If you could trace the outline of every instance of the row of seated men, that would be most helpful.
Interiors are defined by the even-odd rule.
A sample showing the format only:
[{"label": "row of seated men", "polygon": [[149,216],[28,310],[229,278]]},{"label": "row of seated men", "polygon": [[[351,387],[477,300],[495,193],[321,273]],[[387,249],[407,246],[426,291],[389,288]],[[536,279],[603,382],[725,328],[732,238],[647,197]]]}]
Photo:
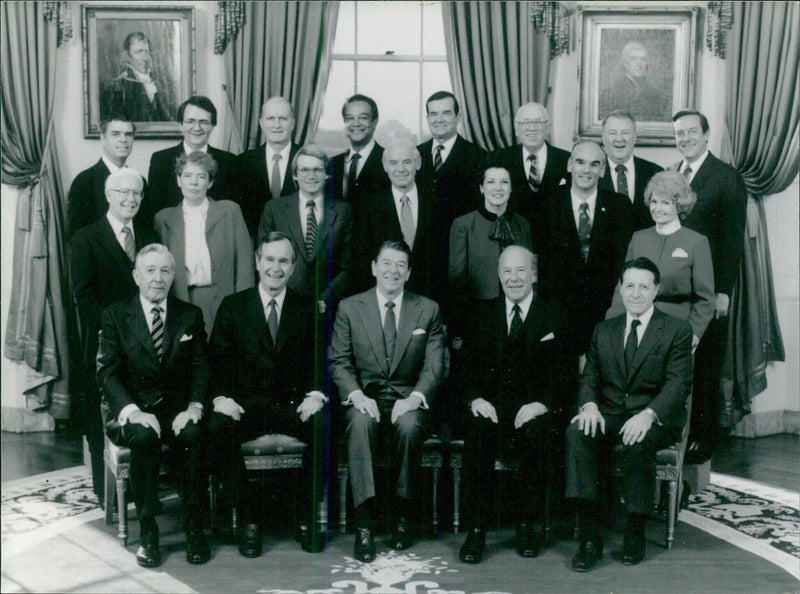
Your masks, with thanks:
[{"label": "row of seated men", "polygon": [[[409,289],[441,304],[454,350],[468,330],[471,306],[501,296],[494,270],[501,248],[515,243],[538,252],[538,293],[563,307],[569,357],[587,354],[593,329],[607,311],[632,230],[654,223],[641,193],[653,171],[632,156],[636,126],[632,115],[616,111],[604,121],[604,148],[592,142],[577,142],[571,154],[546,144],[550,118],[542,106],[529,103],[518,110],[514,125],[522,144],[498,152],[481,168],[482,152],[457,134],[458,104],[450,93],[436,93],[426,104],[433,140],[417,147],[401,141],[386,148],[380,158],[383,174],[369,175],[375,168],[377,106],[366,96],[353,96],[342,108],[351,149],[330,163],[318,147],[293,147],[289,141],[294,122],[288,102],[277,97],[264,104],[261,121],[267,143],[232,160],[206,144],[217,115],[209,100],[195,96],[183,104],[179,117],[185,142],[152,156],[148,188],[138,174],[124,167],[109,176],[110,168],[123,166],[133,146],[133,125],[121,116],[103,124],[101,162],[77,177],[70,193],[70,225],[95,207],[93,222],[76,233],[71,244],[72,284],[81,322],[85,362],[93,365],[102,308],[136,292],[129,269],[136,249],[158,239],[168,246],[177,261],[172,289],[174,296],[200,306],[206,334],[211,334],[224,297],[254,285],[251,241],[279,230],[289,237],[297,258],[287,285],[332,318],[338,301],[345,295],[362,292],[373,283],[375,249],[386,239],[405,242],[410,249]],[[675,116],[676,141],[684,159],[678,166],[698,197],[682,223],[706,231],[713,259],[711,300],[718,316],[725,316],[732,283],[728,269],[742,249],[731,229],[743,215],[741,177],[707,152],[708,125],[701,113],[683,111]],[[102,423],[90,419],[87,425],[98,494],[102,469]],[[156,205],[172,192],[165,185],[177,187],[180,203],[164,209]],[[170,182],[157,174],[161,160],[174,161]],[[291,174],[299,192],[279,197]],[[207,199],[224,186],[235,201]],[[99,209],[95,188],[103,185],[106,212]],[[264,181],[240,190],[257,177],[257,166],[264,166]],[[271,154],[295,149],[291,164]],[[606,156],[617,168],[617,176],[607,175]],[[693,324],[694,338],[702,337],[704,324]],[[688,296],[678,296],[684,305],[695,299],[691,285]],[[463,161],[467,144],[475,159]],[[237,171],[229,183],[223,169]],[[153,233],[148,212],[156,210]]]},{"label": "row of seated men", "polygon": [[[392,459],[395,526],[388,544],[393,550],[406,550],[413,545],[413,523],[420,505],[420,465],[430,410],[443,382],[445,341],[440,308],[433,300],[404,290],[410,274],[411,249],[402,241],[385,241],[376,251],[372,265],[375,287],[340,302],[326,358],[318,304],[286,288],[298,257],[289,237],[276,231],[260,240],[255,255],[259,285],[224,298],[207,344],[201,309],[169,295],[176,262],[163,244],[148,244],[137,253],[133,275],[139,293],[103,310],[96,377],[110,409],[109,438],[131,449],[131,484],[141,529],[136,561],[146,568],[160,565],[159,530],[156,522],[161,445],[166,442],[183,507],[187,562],[205,564],[212,554],[203,530],[201,494],[211,469],[228,483],[234,503],[244,516],[238,551],[248,558],[262,553],[262,535],[252,511],[256,497],[247,494],[241,443],[269,431],[292,434],[311,444],[304,455],[298,537],[304,551],[322,552],[325,537],[313,517],[324,491],[325,407],[332,405],[324,392],[327,365],[338,392],[356,517],[355,558],[367,564],[375,559],[375,461],[381,444]],[[603,464],[614,445],[621,443],[627,521],[620,562],[633,566],[645,557],[644,521],[653,505],[656,451],[679,440],[692,380],[692,329],[689,323],[653,307],[661,283],[658,267],[646,257],[627,261],[617,283],[625,311],[594,328],[580,392],[568,403],[560,398],[576,369],[563,365],[570,355],[563,308],[536,295],[536,257],[529,249],[513,245],[503,249],[496,268],[503,295],[479,305],[464,328],[463,352],[452,369],[466,426],[464,452],[464,507],[469,532],[458,556],[464,563],[479,563],[484,553],[491,473],[501,445],[514,448],[521,459],[510,502],[517,518],[516,551],[523,557],[538,557],[542,544],[546,492],[560,412],[573,414],[566,432],[566,497],[576,501],[581,519],[581,544],[572,564],[575,571],[589,571],[600,562],[604,548],[599,526]]]}]

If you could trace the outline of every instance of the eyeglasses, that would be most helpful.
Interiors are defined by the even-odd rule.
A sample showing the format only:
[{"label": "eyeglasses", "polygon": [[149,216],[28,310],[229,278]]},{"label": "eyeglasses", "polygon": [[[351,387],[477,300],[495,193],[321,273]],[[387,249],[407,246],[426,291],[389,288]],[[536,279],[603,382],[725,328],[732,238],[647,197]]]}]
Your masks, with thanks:
[{"label": "eyeglasses", "polygon": [[297,169],[298,175],[303,176],[307,176],[311,175],[318,176],[325,174],[325,168],[310,168],[302,167]]},{"label": "eyeglasses", "polygon": [[141,198],[143,192],[134,190],[126,189],[120,189],[110,188],[110,190],[117,193],[125,198],[130,198],[132,197],[137,198]]},{"label": "eyeglasses", "polygon": [[208,128],[212,126],[212,121],[208,120],[187,119],[183,121],[184,125],[192,129],[195,125],[199,125],[202,128]]},{"label": "eyeglasses", "polygon": [[528,128],[539,129],[544,127],[550,121],[546,119],[527,119],[525,120],[515,120],[515,123],[519,126],[523,128]]}]

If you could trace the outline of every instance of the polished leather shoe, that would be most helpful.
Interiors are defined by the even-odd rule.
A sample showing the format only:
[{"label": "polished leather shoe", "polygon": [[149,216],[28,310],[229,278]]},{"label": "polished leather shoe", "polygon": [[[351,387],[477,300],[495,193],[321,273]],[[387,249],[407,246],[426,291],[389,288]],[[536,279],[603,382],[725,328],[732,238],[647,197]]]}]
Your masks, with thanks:
[{"label": "polished leather shoe", "polygon": [[543,537],[541,528],[537,526],[530,526],[524,523],[520,523],[517,527],[516,534],[516,549],[518,554],[523,557],[530,558],[537,557],[540,553]]},{"label": "polished leather shoe", "polygon": [[299,524],[297,530],[297,539],[300,543],[303,550],[309,553],[321,553],[324,549],[324,536],[321,530],[312,530],[311,525],[305,522]]},{"label": "polished leather shoe", "polygon": [[241,530],[239,537],[239,551],[242,556],[249,558],[254,558],[260,556],[262,552],[262,534],[259,525],[254,523],[247,523]]},{"label": "polished leather shoe", "polygon": [[580,546],[578,554],[573,558],[572,562],[573,570],[580,572],[587,572],[591,570],[598,564],[602,557],[603,549],[603,541],[598,536],[597,540],[582,540]]},{"label": "polished leather shoe", "polygon": [[354,557],[361,562],[368,563],[374,560],[376,556],[376,548],[371,529],[365,528],[359,528],[356,535],[354,550]]},{"label": "polished leather shoe", "polygon": [[211,554],[210,548],[204,533],[200,526],[190,526],[186,532],[186,558],[188,563],[198,565],[203,564],[209,561]]},{"label": "polished leather shoe", "polygon": [[141,534],[139,546],[136,553],[136,560],[139,565],[146,568],[153,568],[158,567],[161,563],[161,556],[159,544],[159,534],[157,530]]},{"label": "polished leather shoe", "polygon": [[630,566],[640,563],[645,557],[646,543],[645,534],[630,535],[625,534],[623,541],[623,545],[620,554],[620,562],[624,565]]},{"label": "polished leather shoe", "polygon": [[468,531],[466,540],[459,550],[459,558],[463,563],[476,564],[482,561],[483,554],[485,547],[486,534],[484,529],[480,528],[474,528]]},{"label": "polished leather shoe", "polygon": [[390,544],[391,548],[398,551],[402,551],[410,548],[413,542],[411,530],[411,524],[407,518],[401,517],[392,535]]}]

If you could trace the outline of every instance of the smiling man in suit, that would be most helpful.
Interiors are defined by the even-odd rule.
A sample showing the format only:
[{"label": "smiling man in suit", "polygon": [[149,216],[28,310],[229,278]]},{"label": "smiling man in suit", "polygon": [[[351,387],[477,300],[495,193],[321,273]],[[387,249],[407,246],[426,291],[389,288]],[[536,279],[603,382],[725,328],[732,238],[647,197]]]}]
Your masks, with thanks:
[{"label": "smiling man in suit", "polygon": [[456,218],[474,210],[483,204],[479,189],[479,171],[488,154],[485,150],[463,138],[457,131],[461,118],[458,101],[453,94],[447,91],[437,91],[426,100],[426,117],[432,138],[417,147],[423,160],[419,174],[423,186],[430,187],[433,196],[441,201],[446,222],[442,230],[449,235],[450,223]]},{"label": "smiling man in suit", "polygon": [[178,185],[175,167],[178,157],[197,151],[205,152],[214,158],[218,167],[214,185],[209,191],[209,197],[219,200],[235,200],[237,193],[233,178],[235,159],[234,154],[208,145],[209,139],[217,123],[217,109],[208,97],[198,95],[188,98],[178,109],[177,118],[184,140],[176,146],[153,153],[151,157],[148,176],[149,189],[148,195],[142,203],[141,216],[148,225],[152,225],[156,213],[162,209],[178,205],[183,198],[181,190]]},{"label": "smiling man in suit", "polygon": [[600,511],[597,503],[601,494],[601,470],[616,444],[623,444],[621,460],[627,517],[623,543],[619,556],[623,565],[635,565],[645,557],[645,518],[653,507],[656,453],[661,449],[679,441],[687,413],[685,405],[691,389],[693,364],[692,355],[692,328],[687,322],[663,313],[652,306],[661,280],[657,266],[647,258],[639,258],[625,263],[618,283],[626,313],[604,321],[595,327],[578,400],[579,410],[567,430],[567,480],[566,497],[577,500],[580,517],[580,548],[572,563],[574,571],[584,572],[593,569],[602,558],[603,542],[599,532]]},{"label": "smiling man in suit", "polygon": [[226,297],[221,304],[210,340],[212,378],[210,391],[214,409],[210,422],[210,431],[215,443],[213,450],[219,475],[230,482],[233,505],[240,511],[243,522],[239,540],[240,555],[257,558],[262,552],[262,537],[255,510],[257,499],[246,495],[247,478],[240,444],[268,433],[278,433],[295,437],[306,443],[303,464],[303,484],[298,490],[299,532],[302,548],[309,552],[320,552],[323,548],[322,534],[314,524],[314,507],[322,500],[323,486],[321,473],[324,449],[324,428],[322,410],[327,399],[323,393],[325,373],[324,344],[314,343],[316,334],[315,307],[313,300],[299,295],[288,286],[297,258],[290,237],[274,231],[260,240],[255,260],[260,280],[258,286]]},{"label": "smiling man in suit", "polygon": [[256,240],[260,237],[257,233],[260,219],[265,206],[269,201],[292,194],[296,189],[290,168],[300,147],[291,140],[295,124],[294,108],[283,96],[270,97],[262,106],[259,123],[265,142],[260,147],[243,152],[236,160],[236,175],[239,186],[239,201],[245,221],[252,237]]},{"label": "smiling man in suit", "polygon": [[199,456],[200,430],[209,378],[206,337],[202,313],[198,307],[168,296],[175,271],[175,262],[167,248],[160,244],[149,244],[137,253],[133,277],[139,291],[133,298],[110,306],[103,311],[97,361],[97,382],[109,407],[108,436],[117,444],[130,448],[130,471],[133,496],[140,525],[140,543],[135,557],[139,565],[150,568],[160,565],[159,530],[155,519],[160,507],[158,492],[162,443],[169,445],[171,475],[176,481],[182,502],[187,545],[186,558],[190,564],[204,564],[210,559],[210,549],[203,533],[201,495],[204,485]]},{"label": "smiling man in suit", "polygon": [[695,205],[680,221],[683,225],[705,236],[709,242],[713,262],[716,299],[715,317],[709,324],[697,349],[696,357],[701,363],[695,376],[693,407],[687,463],[701,463],[710,459],[718,438],[718,403],[720,399],[720,366],[726,349],[729,308],[743,253],[747,203],[747,189],[739,172],[713,155],[708,148],[710,129],[707,117],[698,111],[684,110],[673,115],[673,127],[677,147],[683,158],[673,168],[684,174],[697,198]]},{"label": "smiling man in suit", "polygon": [[336,317],[331,345],[331,372],[345,409],[347,452],[357,532],[354,550],[355,559],[370,563],[375,557],[375,466],[378,445],[389,449],[395,484],[397,520],[389,545],[397,551],[411,547],[413,522],[420,505],[420,466],[428,410],[433,404],[443,374],[443,333],[438,304],[428,299],[404,290],[410,274],[410,251],[404,242],[386,241],[377,250],[371,267],[377,287],[342,300]]},{"label": "smiling man in suit", "polygon": [[383,147],[373,139],[379,116],[377,103],[368,96],[357,94],[347,99],[342,108],[342,115],[350,148],[332,159],[332,183],[334,200],[344,200],[355,208],[360,207],[361,197],[373,195],[389,187],[389,181],[382,165]]},{"label": "smiling man in suit", "polygon": [[565,404],[560,402],[561,384],[565,382],[562,353],[566,336],[562,331],[559,307],[536,297],[533,287],[537,280],[535,255],[524,247],[510,246],[501,253],[498,264],[498,274],[504,296],[477,305],[471,315],[463,343],[458,380],[467,417],[463,459],[464,511],[468,528],[466,540],[459,553],[461,562],[478,564],[482,559],[485,543],[490,490],[495,483],[494,464],[497,455],[513,453],[520,457],[519,472],[514,482],[514,493],[506,500],[517,520],[516,547],[518,554],[524,557],[537,557],[542,546],[545,502],[550,461],[551,444],[555,441],[554,414]]},{"label": "smiling man in suit", "polygon": [[326,200],[325,190],[328,161],[325,151],[316,145],[308,145],[298,149],[291,166],[291,174],[298,188],[298,192],[269,201],[264,208],[257,235],[262,238],[274,231],[279,231],[290,238],[298,255],[289,283],[290,288],[301,295],[316,300],[321,313],[330,308],[333,312],[339,300],[344,297],[347,286],[347,273],[351,258],[350,247],[352,231],[351,208],[346,202],[338,200]]},{"label": "smiling man in suit", "polygon": [[[155,230],[141,224],[136,216],[142,199],[143,180],[140,174],[132,168],[121,168],[108,175],[104,181],[107,213],[93,223],[79,230],[70,241],[70,280],[71,290],[78,312],[83,365],[93,378],[95,367],[102,310],[110,305],[131,298],[136,292],[136,285],[132,276],[133,262],[137,250],[158,240]],[[103,429],[100,411],[100,398],[95,381],[91,381],[85,386],[87,395],[84,411],[84,429],[91,457],[93,488],[99,500],[103,503]]]},{"label": "smiling man in suit", "polygon": [[602,136],[603,146],[608,159],[608,165],[599,183],[599,188],[628,197],[633,207],[633,231],[651,227],[654,223],[644,199],[644,191],[649,180],[662,169],[659,165],[633,155],[637,138],[636,123],[633,116],[626,111],[619,110],[609,113],[604,119],[602,125]]}]

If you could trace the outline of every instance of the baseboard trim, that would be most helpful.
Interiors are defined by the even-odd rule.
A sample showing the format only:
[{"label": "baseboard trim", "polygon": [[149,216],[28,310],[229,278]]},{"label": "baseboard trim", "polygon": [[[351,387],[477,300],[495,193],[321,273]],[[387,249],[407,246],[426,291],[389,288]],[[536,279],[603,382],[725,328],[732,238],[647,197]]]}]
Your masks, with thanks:
[{"label": "baseboard trim", "polygon": [[731,434],[731,436],[752,438],[783,433],[800,434],[800,411],[782,410],[752,413],[744,417],[734,428]]}]

